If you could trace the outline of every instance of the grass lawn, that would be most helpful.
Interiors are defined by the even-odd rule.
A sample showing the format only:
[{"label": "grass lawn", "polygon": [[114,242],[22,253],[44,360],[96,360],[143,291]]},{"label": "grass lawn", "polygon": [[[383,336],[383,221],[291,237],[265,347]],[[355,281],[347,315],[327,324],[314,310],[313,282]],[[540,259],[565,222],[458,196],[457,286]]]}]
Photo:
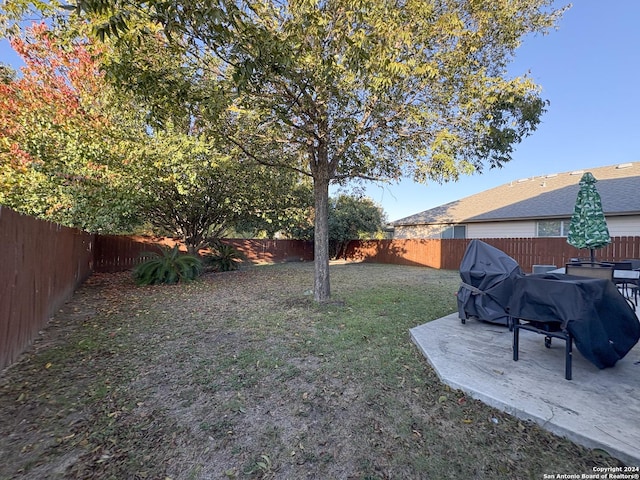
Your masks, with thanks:
[{"label": "grass lawn", "polygon": [[601,451],[591,451],[489,407],[443,385],[410,339],[408,329],[456,311],[457,272],[394,265],[346,264],[331,265],[332,303],[318,306],[312,299],[313,264],[289,263],[207,275],[188,285],[136,287],[129,274],[95,274],[57,315],[28,352],[0,376],[0,479],[90,478],[99,479],[542,479],[544,474],[592,473],[593,467],[622,465]]}]

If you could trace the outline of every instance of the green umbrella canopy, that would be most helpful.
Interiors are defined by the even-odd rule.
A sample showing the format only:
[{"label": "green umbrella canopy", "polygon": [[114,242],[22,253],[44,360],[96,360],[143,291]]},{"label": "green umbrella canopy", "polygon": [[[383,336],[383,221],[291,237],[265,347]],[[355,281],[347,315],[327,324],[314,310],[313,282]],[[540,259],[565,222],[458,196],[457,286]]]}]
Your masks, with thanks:
[{"label": "green umbrella canopy", "polygon": [[590,172],[586,172],[582,177],[579,183],[579,189],[568,233],[567,242],[578,249],[587,248],[591,249],[591,259],[594,260],[594,254],[592,250],[603,247],[611,243],[611,239],[602,207],[601,198],[595,185],[597,181]]}]

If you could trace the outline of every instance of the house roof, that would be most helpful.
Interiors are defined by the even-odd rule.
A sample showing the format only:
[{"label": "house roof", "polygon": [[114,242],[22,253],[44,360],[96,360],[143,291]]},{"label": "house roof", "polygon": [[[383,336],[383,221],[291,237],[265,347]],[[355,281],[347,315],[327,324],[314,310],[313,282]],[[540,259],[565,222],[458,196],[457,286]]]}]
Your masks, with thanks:
[{"label": "house roof", "polygon": [[429,224],[445,224],[553,218],[566,218],[572,215],[579,187],[578,183],[585,172],[590,171],[598,181],[596,185],[602,200],[603,209],[607,216],[640,214],[640,162],[635,162],[540,176],[517,180],[392,222],[393,226]]}]

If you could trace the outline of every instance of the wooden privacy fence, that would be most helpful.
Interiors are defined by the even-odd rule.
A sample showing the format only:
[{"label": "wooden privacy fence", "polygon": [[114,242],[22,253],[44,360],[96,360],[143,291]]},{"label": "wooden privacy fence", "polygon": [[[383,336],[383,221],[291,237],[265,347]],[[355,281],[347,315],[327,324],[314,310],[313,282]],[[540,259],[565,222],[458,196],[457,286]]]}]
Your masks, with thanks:
[{"label": "wooden privacy fence", "polygon": [[96,237],[94,256],[94,272],[116,272],[129,270],[133,268],[142,261],[141,254],[145,252],[161,252],[160,246],[172,246],[177,243],[165,238],[157,238],[138,236],[98,235]]},{"label": "wooden privacy fence", "polygon": [[[99,272],[114,272],[130,270],[141,262],[140,254],[147,251],[159,251],[161,246],[173,247],[178,244],[183,252],[187,249],[175,239],[164,237],[125,236],[107,235],[97,235],[96,240],[94,262],[94,271]],[[224,243],[232,245],[241,252],[250,263],[277,263],[293,261],[313,261],[313,242],[297,240],[239,239],[224,239]]]},{"label": "wooden privacy fence", "polygon": [[[174,239],[126,236],[94,235],[21,215],[0,205],[0,339],[0,370],[11,364],[31,342],[53,314],[72,294],[76,287],[93,272],[113,272],[129,270],[140,262],[140,252],[158,250],[161,245],[172,246],[177,243]],[[457,270],[470,239],[414,239],[410,240],[377,240],[349,242],[346,252],[346,260],[424,266],[440,269]],[[565,238],[509,238],[484,240],[514,258],[525,272],[531,272],[534,264],[562,266],[573,257],[588,257],[589,251],[580,251],[568,245]],[[225,239],[225,243],[231,244],[243,253],[250,263],[270,263],[313,260],[313,242],[293,240],[263,240]],[[608,247],[597,250],[597,258],[618,261],[628,258],[640,258],[640,237],[616,237]]]},{"label": "wooden privacy fence", "polygon": [[[401,240],[355,240],[348,243],[344,260],[426,266],[431,268],[457,270],[463,257],[470,239],[405,239]],[[525,272],[531,272],[534,264],[562,266],[572,258],[584,258],[589,256],[589,250],[579,250],[569,245],[564,238],[494,238],[482,240],[501,250],[516,260]],[[174,245],[175,240],[164,238],[108,236],[97,236],[94,263],[96,272],[128,270],[138,263],[140,252],[156,248],[159,244]],[[313,241],[290,240],[225,239],[224,242],[232,245],[242,252],[250,263],[276,263],[290,261],[313,261]],[[619,261],[629,258],[640,258],[640,237],[615,237],[607,247],[596,250],[597,259]]]},{"label": "wooden privacy fence", "polygon": [[[426,266],[438,269],[458,270],[460,264],[470,239],[412,239],[410,240],[386,240],[350,241],[345,257],[349,260]],[[588,258],[590,254],[588,250],[579,250],[569,245],[565,238],[490,238],[483,241],[501,250],[516,260],[525,272],[530,273],[535,265],[554,265],[561,267],[573,258]],[[614,237],[611,244],[601,249],[596,249],[596,258],[600,260],[620,261],[631,258],[640,258],[640,237]]]},{"label": "wooden privacy fence", "polygon": [[18,214],[0,205],[0,369],[11,364],[31,342],[53,314],[73,293],[76,287],[90,275],[92,270],[94,235]]},{"label": "wooden privacy fence", "polygon": [[[0,370],[14,362],[20,353],[26,349],[55,312],[70,298],[77,287],[93,272],[114,272],[130,270],[141,262],[140,253],[148,251],[159,251],[161,246],[172,246],[178,243],[170,238],[158,238],[135,236],[95,235],[19,214],[0,205],[0,327]],[[254,240],[232,239],[227,241],[243,252],[248,261],[255,263],[273,263],[287,261],[304,261],[313,260],[313,242],[285,240]]]},{"label": "wooden privacy fence", "polygon": [[227,239],[223,242],[233,246],[243,253],[246,259],[253,263],[275,263],[297,261],[312,261],[314,258],[314,246],[312,241],[293,240]]}]

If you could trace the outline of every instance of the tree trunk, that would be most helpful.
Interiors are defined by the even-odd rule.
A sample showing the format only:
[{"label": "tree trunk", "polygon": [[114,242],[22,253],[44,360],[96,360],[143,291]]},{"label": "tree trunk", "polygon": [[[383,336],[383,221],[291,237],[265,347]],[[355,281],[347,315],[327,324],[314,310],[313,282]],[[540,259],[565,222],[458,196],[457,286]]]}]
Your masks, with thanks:
[{"label": "tree trunk", "polygon": [[336,166],[334,161],[330,161],[329,155],[328,140],[330,136],[329,131],[328,115],[326,109],[326,103],[320,102],[315,105],[319,112],[316,128],[317,136],[313,142],[310,151],[310,170],[312,174],[313,180],[315,211],[314,230],[314,297],[317,302],[327,302],[330,298],[329,253],[329,223],[328,219],[329,197],[329,184],[335,173]]},{"label": "tree trunk", "polygon": [[329,178],[314,178],[314,200],[315,204],[314,241],[314,265],[315,269],[314,278],[314,297],[317,302],[326,302],[330,297],[329,256],[329,239],[328,216],[329,182]]}]

